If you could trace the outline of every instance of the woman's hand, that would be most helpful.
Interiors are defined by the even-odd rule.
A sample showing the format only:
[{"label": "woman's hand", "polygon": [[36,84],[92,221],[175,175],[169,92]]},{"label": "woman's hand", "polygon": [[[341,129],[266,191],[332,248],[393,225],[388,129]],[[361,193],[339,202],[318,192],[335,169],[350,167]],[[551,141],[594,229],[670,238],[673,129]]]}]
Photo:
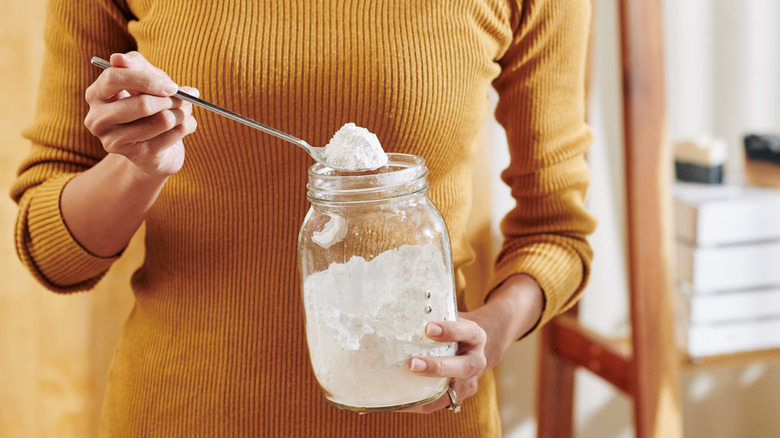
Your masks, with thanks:
[{"label": "woman's hand", "polygon": [[[441,342],[458,342],[458,350],[455,356],[420,356],[412,358],[410,365],[410,370],[417,374],[433,377],[449,377],[453,378],[450,385],[457,395],[457,403],[475,394],[478,386],[477,380],[487,369],[487,358],[485,354],[487,335],[484,329],[476,322],[469,319],[469,313],[461,314],[457,321],[439,321],[429,323],[426,327],[426,336],[433,340]],[[450,395],[445,395],[436,401],[408,410],[408,412],[426,413],[433,412],[451,405]]]},{"label": "woman's hand", "polygon": [[[124,249],[145,218],[161,191],[168,177],[181,169],[184,159],[183,137],[197,129],[190,104],[172,96],[178,88],[165,73],[151,65],[138,52],[111,55],[112,67],[104,71],[86,91],[89,112],[85,119],[86,128],[101,141],[108,155],[89,169],[68,181],[61,194],[60,203],[63,219],[74,238],[90,253],[103,257],[115,256]],[[197,90],[181,87],[188,92],[197,95]]]},{"label": "woman's hand", "polygon": [[[113,68],[106,69],[87,90],[85,96],[90,108],[85,120],[85,125],[92,134],[99,138],[108,153],[123,155],[149,176],[164,178],[177,172],[183,166],[184,156],[183,137],[195,131],[197,124],[192,114],[192,104],[171,96],[180,89],[163,71],[153,66],[138,51],[125,54],[113,54],[110,60]],[[195,88],[180,87],[182,91],[195,95],[199,94]]]},{"label": "woman's hand", "polygon": [[[477,392],[479,377],[497,364],[508,347],[534,327],[540,319],[544,305],[544,297],[540,287],[532,277],[522,274],[517,274],[510,277],[499,287],[493,291],[485,305],[471,312],[460,313],[458,321],[439,321],[429,323],[426,327],[426,336],[433,340],[441,342],[458,342],[459,346],[456,356],[445,357],[417,356],[410,361],[410,370],[417,374],[434,377],[452,377],[451,386],[457,396],[455,402],[459,404]],[[446,394],[436,401],[405,411],[417,413],[430,413],[451,405],[450,396]]]}]

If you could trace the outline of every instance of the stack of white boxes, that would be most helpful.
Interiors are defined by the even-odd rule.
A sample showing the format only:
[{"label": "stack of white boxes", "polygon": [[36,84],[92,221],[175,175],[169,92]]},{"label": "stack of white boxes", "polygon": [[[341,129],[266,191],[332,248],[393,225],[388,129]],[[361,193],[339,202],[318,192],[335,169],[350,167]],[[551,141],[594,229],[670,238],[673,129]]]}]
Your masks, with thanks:
[{"label": "stack of white boxes", "polygon": [[780,348],[780,190],[744,187],[677,183],[674,187],[675,213],[675,227],[677,239],[677,303],[678,337],[680,346],[692,359],[747,351]]}]

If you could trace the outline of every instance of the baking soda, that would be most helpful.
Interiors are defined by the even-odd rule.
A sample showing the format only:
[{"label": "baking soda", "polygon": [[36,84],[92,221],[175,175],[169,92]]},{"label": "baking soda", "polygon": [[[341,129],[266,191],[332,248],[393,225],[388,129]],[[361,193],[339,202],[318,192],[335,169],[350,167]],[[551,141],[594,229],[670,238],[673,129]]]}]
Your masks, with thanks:
[{"label": "baking soda", "polygon": [[324,152],[325,161],[329,166],[344,170],[353,171],[378,168],[387,164],[388,159],[376,135],[364,128],[357,126],[353,123],[347,123],[338,130],[326,146]]},{"label": "baking soda", "polygon": [[455,320],[456,313],[451,272],[437,246],[431,243],[422,246],[406,245],[381,253],[370,261],[355,255],[345,263],[333,263],[325,270],[308,276],[304,282],[304,300],[310,356],[314,372],[328,399],[345,407],[376,408],[406,405],[433,397],[447,388],[447,378],[417,376],[408,370],[411,356],[453,356],[456,351],[456,344],[435,342],[425,336],[424,331],[427,322],[437,320]]}]

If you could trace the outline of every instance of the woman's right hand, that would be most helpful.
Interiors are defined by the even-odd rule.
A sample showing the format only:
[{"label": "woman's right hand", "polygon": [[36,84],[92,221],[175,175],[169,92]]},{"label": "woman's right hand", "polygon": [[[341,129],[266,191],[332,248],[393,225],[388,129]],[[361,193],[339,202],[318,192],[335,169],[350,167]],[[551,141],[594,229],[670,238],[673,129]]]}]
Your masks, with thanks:
[{"label": "woman's right hand", "polygon": [[150,177],[167,177],[179,171],[183,165],[185,153],[182,138],[196,130],[197,123],[192,115],[192,104],[171,96],[179,90],[198,97],[199,91],[193,88],[177,86],[166,73],[150,64],[138,51],[125,54],[113,54],[110,59],[113,68],[106,69],[87,90],[85,96],[90,108],[84,123],[88,130],[99,139],[108,153],[123,155]]}]

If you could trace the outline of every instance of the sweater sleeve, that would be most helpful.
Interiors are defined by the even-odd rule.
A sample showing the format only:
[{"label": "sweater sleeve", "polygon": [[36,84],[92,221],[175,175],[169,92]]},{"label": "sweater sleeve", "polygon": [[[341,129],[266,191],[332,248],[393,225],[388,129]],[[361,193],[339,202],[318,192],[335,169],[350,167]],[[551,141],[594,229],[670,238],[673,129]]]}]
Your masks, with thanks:
[{"label": "sweater sleeve", "polygon": [[47,5],[45,32],[45,49],[36,115],[31,125],[24,132],[24,136],[31,141],[30,153],[21,164],[10,194],[19,207],[15,232],[16,249],[20,259],[42,284],[53,291],[70,292],[89,289],[103,276],[117,257],[104,258],[93,255],[80,246],[70,233],[62,217],[59,203],[62,189],[70,179],[92,166],[106,155],[98,139],[92,136],[84,126],[83,122],[88,110],[84,95],[86,89],[101,72],[89,63],[92,56],[108,57],[111,53],[131,51],[136,46],[127,29],[132,15],[124,4],[120,5],[110,0],[50,0]]},{"label": "sweater sleeve", "polygon": [[510,149],[510,166],[502,172],[502,180],[510,186],[516,205],[503,220],[501,226],[504,240],[488,290],[492,291],[512,274],[525,273],[533,277],[541,285],[545,298],[545,306],[541,320],[534,330],[575,303],[586,284],[592,252],[585,237],[595,229],[595,219],[587,213],[584,203],[591,176],[584,156],[592,140],[591,131],[584,121],[585,64],[590,12],[589,2],[585,0],[531,0],[522,2],[512,42],[500,61],[502,71],[493,84],[499,95],[496,117],[505,129]]}]

